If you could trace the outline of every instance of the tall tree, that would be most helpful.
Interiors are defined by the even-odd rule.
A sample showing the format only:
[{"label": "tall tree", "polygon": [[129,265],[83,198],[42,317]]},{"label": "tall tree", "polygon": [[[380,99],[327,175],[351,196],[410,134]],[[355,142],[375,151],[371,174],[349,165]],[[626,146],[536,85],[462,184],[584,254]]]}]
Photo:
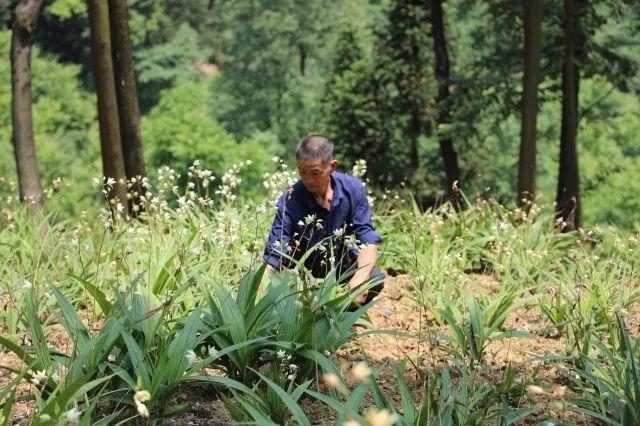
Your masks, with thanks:
[{"label": "tall tree", "polygon": [[31,63],[31,54],[33,39],[33,35],[43,4],[43,0],[21,0],[16,6],[12,24],[11,53],[12,97],[12,120],[14,152],[19,183],[20,199],[26,203],[28,212],[33,215],[37,213],[43,208],[43,191],[38,170],[35,147],[32,114]]},{"label": "tall tree", "polygon": [[536,157],[537,121],[538,103],[538,87],[540,76],[541,35],[543,11],[543,0],[523,0],[524,12],[524,44],[523,67],[523,89],[521,111],[521,138],[519,158],[517,193],[517,203],[522,204],[535,197]]},{"label": "tall tree", "polygon": [[[437,107],[438,109],[436,119],[439,131],[447,124],[451,122],[451,116],[449,107],[447,102],[450,95],[450,62],[445,33],[442,4],[442,0],[428,0],[432,29],[433,45],[435,57],[435,73],[438,84]],[[457,154],[454,148],[452,138],[447,134],[442,134],[439,138],[439,144],[444,166],[446,183],[446,192],[449,199],[458,206],[457,191],[454,187],[454,183],[460,179],[460,173],[458,163]]]},{"label": "tall tree", "polygon": [[113,68],[108,3],[103,0],[89,0],[89,8],[91,35],[91,42],[92,58],[97,97],[103,170],[105,177],[115,179],[115,185],[106,185],[107,197],[112,207],[117,200],[126,205],[126,191],[125,184],[126,176],[122,148]]},{"label": "tall tree", "polygon": [[126,176],[132,181],[135,177],[135,182],[130,189],[131,193],[139,195],[131,198],[129,205],[130,211],[134,217],[140,209],[140,195],[144,195],[144,188],[141,184],[141,179],[145,174],[145,165],[143,155],[142,139],[140,125],[140,116],[130,34],[129,29],[129,16],[126,0],[109,0],[109,14],[111,30],[112,53],[120,129],[122,147]]},{"label": "tall tree", "polygon": [[427,11],[423,4],[422,0],[395,0],[388,13],[388,29],[380,35],[382,40],[380,65],[386,69],[397,90],[398,95],[394,99],[394,109],[405,116],[403,133],[409,143],[409,154],[411,168],[416,171],[420,165],[419,140],[425,131],[426,111],[428,105],[431,79],[426,70],[431,60],[431,52],[428,46],[428,28]]},{"label": "tall tree", "polygon": [[562,117],[560,143],[560,155],[558,184],[556,200],[556,211],[559,218],[566,222],[565,230],[571,230],[581,226],[581,211],[579,187],[579,174],[577,150],[578,101],[579,85],[579,71],[576,61],[576,29],[578,29],[576,7],[573,0],[564,0],[564,28],[562,80]]}]

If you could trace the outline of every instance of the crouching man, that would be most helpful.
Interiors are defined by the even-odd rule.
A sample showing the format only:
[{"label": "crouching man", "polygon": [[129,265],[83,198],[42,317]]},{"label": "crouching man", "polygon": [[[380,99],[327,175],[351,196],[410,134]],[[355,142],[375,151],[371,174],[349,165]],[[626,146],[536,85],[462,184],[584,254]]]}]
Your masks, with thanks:
[{"label": "crouching man", "polygon": [[333,143],[321,135],[309,135],[298,143],[296,154],[297,164],[300,180],[282,195],[277,204],[277,210],[267,242],[264,257],[269,269],[289,268],[293,266],[292,259],[299,260],[311,249],[318,244],[305,261],[305,265],[316,278],[324,278],[335,263],[338,276],[355,270],[348,283],[349,288],[353,289],[371,278],[375,285],[356,299],[357,304],[367,303],[383,289],[383,275],[375,265],[378,258],[378,246],[382,240],[373,228],[364,184],[359,179],[336,171],[338,163],[333,157]]}]

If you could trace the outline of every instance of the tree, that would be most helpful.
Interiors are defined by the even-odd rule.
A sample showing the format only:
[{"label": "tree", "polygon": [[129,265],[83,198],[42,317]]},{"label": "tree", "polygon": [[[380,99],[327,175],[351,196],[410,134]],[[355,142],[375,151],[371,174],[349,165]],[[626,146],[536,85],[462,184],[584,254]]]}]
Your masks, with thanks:
[{"label": "tree", "polygon": [[[429,77],[426,71],[427,67],[431,60],[430,52],[427,46],[428,36],[427,10],[423,7],[420,0],[399,0],[394,2],[389,12],[389,23],[387,31],[381,35],[382,41],[383,60],[380,65],[386,69],[398,92],[394,100],[394,109],[399,113],[405,115],[404,133],[409,143],[410,163],[414,173],[420,165],[419,140],[425,130],[425,121],[430,89],[429,84]],[[388,62],[384,62],[385,57]]]},{"label": "tree", "polygon": [[103,170],[105,178],[115,179],[115,183],[111,185],[105,185],[106,194],[112,208],[117,202],[126,203],[126,191],[125,184],[126,176],[122,149],[115,82],[113,76],[113,68],[108,3],[103,0],[90,0],[89,7],[91,34],[91,42],[92,58],[97,97]]},{"label": "tree", "polygon": [[524,44],[523,67],[523,89],[521,111],[521,139],[519,159],[517,195],[517,203],[522,205],[527,201],[533,199],[535,195],[536,158],[537,118],[538,106],[538,88],[540,73],[541,36],[543,9],[543,0],[524,0]]},{"label": "tree", "polygon": [[578,158],[577,153],[578,102],[579,84],[579,71],[576,61],[576,30],[578,26],[576,19],[577,14],[573,0],[564,0],[564,27],[562,81],[562,118],[560,140],[560,153],[558,183],[556,201],[556,211],[559,218],[566,222],[564,229],[569,230],[575,229],[581,225]]},{"label": "tree", "polygon": [[144,194],[144,188],[141,184],[141,178],[145,176],[145,169],[140,122],[140,113],[139,109],[132,51],[129,29],[129,18],[126,0],[109,0],[109,14],[111,30],[112,53],[115,82],[123,157],[126,175],[128,179],[135,182],[129,190],[134,195],[129,202],[129,211],[135,217],[140,207],[140,196]]},{"label": "tree", "polygon": [[32,105],[33,99],[31,85],[31,50],[33,39],[33,35],[43,4],[43,0],[21,0],[16,7],[12,24],[11,54],[12,96],[12,122],[14,151],[19,184],[20,198],[26,203],[28,212],[32,214],[38,213],[43,208],[43,192],[37,163],[35,147],[32,114]]},{"label": "tree", "polygon": [[457,196],[457,192],[454,187],[455,182],[460,179],[460,174],[456,152],[450,134],[445,132],[443,135],[441,128],[451,122],[451,116],[448,103],[448,99],[450,95],[450,63],[444,26],[442,4],[442,0],[429,0],[430,16],[432,28],[433,46],[435,57],[435,73],[438,84],[437,109],[436,122],[440,133],[439,142],[440,150],[444,166],[446,185],[446,193],[449,199],[456,205],[458,204]]},{"label": "tree", "polygon": [[379,79],[373,71],[376,67],[364,55],[356,29],[352,25],[347,25],[340,32],[335,45],[335,56],[332,73],[325,86],[325,96],[322,103],[325,124],[323,131],[336,142],[336,152],[346,168],[351,168],[358,159],[366,159],[369,173],[374,183],[383,183],[389,172],[397,166],[390,157],[392,118],[381,113],[388,110],[385,79]]},{"label": "tree", "polygon": [[341,2],[333,0],[324,3],[289,0],[276,2],[264,0],[240,0],[231,2],[219,2],[215,9],[224,35],[222,42],[222,54],[219,62],[221,73],[213,88],[216,105],[216,118],[229,130],[235,134],[246,137],[257,131],[272,131],[283,143],[298,140],[300,135],[316,131],[316,117],[325,74],[329,64],[322,61],[323,49],[336,24]]}]

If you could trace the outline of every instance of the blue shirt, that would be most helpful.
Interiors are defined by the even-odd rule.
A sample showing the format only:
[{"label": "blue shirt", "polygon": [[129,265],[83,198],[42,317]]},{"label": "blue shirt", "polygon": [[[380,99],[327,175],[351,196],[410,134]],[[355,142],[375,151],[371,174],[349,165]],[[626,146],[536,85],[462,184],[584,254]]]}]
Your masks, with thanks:
[{"label": "blue shirt", "polygon": [[343,269],[354,263],[357,258],[359,244],[379,244],[383,241],[372,226],[370,210],[363,182],[357,178],[334,171],[331,175],[333,195],[329,211],[318,204],[312,193],[305,188],[300,179],[282,195],[276,204],[277,210],[267,242],[264,254],[264,261],[276,268],[291,267],[293,263],[292,259],[300,260],[309,249],[319,244],[308,256],[304,264],[316,276],[323,276],[331,267],[332,260],[338,268]]}]

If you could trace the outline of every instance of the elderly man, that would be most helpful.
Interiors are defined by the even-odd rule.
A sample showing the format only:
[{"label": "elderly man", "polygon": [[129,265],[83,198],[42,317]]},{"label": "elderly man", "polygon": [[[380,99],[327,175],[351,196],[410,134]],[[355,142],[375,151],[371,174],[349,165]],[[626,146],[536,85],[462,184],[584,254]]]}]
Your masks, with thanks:
[{"label": "elderly man", "polygon": [[368,302],[380,292],[383,286],[383,275],[375,266],[378,256],[378,246],[382,240],[372,227],[371,215],[363,182],[356,178],[336,171],[338,163],[333,157],[333,143],[325,137],[318,135],[309,135],[298,143],[296,154],[298,170],[301,179],[282,195],[277,204],[277,210],[263,256],[270,269],[288,268],[293,266],[292,259],[299,260],[311,249],[317,245],[305,260],[305,265],[316,278],[325,277],[333,263],[339,276],[355,270],[348,283],[351,290],[371,278],[377,283],[368,291],[360,295],[355,302],[361,304]]}]

